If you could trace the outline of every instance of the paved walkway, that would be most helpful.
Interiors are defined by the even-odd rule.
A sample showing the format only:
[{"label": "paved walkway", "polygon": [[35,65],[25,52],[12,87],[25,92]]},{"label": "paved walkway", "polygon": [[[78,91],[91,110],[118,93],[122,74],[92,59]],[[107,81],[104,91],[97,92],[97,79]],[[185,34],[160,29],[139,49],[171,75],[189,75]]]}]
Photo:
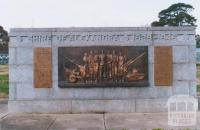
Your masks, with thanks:
[{"label": "paved walkway", "polygon": [[[8,114],[7,109],[7,105],[8,99],[0,98],[0,119],[7,115]],[[0,130],[1,130],[1,129],[0,128]]]},{"label": "paved walkway", "polygon": [[[172,128],[167,125],[167,113],[124,113],[102,114],[8,114],[7,111],[7,106],[6,101],[1,101],[0,99],[0,130],[143,130],[147,130],[151,129],[160,130],[154,128],[162,128],[167,129]],[[198,112],[197,125],[192,127],[183,127],[186,128],[194,129],[200,130],[200,112]],[[173,129],[177,129],[179,128],[175,128]]]},{"label": "paved walkway", "polygon": [[[140,130],[158,128],[163,128],[167,129],[170,128],[167,124],[167,114],[165,113],[156,113],[158,114],[150,113],[128,113],[124,114],[120,113],[117,113],[113,114],[18,114],[12,115],[14,114],[9,114],[5,116],[1,119],[0,126],[1,130],[134,130]],[[193,129],[194,128],[199,130],[200,128],[200,121],[198,118],[198,121],[197,126],[193,127],[183,127],[185,128],[189,128]],[[200,113],[199,116],[200,118]]]}]

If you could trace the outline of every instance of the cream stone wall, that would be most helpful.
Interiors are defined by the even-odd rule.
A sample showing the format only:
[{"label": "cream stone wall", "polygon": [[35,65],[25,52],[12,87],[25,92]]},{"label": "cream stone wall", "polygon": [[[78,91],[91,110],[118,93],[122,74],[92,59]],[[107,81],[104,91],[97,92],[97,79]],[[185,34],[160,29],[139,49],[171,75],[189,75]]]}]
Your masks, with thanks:
[{"label": "cream stone wall", "polygon": [[[196,55],[195,50],[196,46],[195,37],[195,27],[132,27],[105,27],[100,28],[14,28],[10,30],[9,57],[9,85],[10,89],[9,96],[9,112],[16,112],[41,113],[91,113],[114,112],[162,112],[167,110],[166,102],[169,97],[178,94],[185,94],[193,96],[196,96]],[[114,87],[92,88],[58,88],[58,47],[67,46],[100,46],[148,46],[149,86],[147,87]],[[52,88],[34,88],[33,81],[33,47],[52,47],[52,80],[53,78]],[[154,86],[154,46],[159,46],[172,46],[173,50],[173,82],[172,86]]]}]

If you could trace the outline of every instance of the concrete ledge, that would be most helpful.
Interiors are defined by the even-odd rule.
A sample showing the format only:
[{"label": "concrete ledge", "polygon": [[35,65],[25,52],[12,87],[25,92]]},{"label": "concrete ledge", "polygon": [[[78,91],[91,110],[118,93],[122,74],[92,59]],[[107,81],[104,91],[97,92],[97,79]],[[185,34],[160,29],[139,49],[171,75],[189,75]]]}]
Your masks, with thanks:
[{"label": "concrete ledge", "polygon": [[188,27],[74,27],[60,28],[62,27],[58,28],[11,28],[10,32],[41,32],[45,31],[43,32],[64,31],[122,31],[126,30],[135,31],[155,31],[153,30],[158,31],[191,31],[195,30],[196,27],[192,26]]},{"label": "concrete ledge", "polygon": [[167,99],[134,99],[130,100],[37,100],[23,100],[11,101],[11,99],[8,103],[8,108],[10,113],[67,113],[111,113],[109,112],[114,113],[141,112],[162,112],[166,111],[167,106],[165,106]]},{"label": "concrete ledge", "polygon": [[113,113],[118,112],[135,112],[135,100],[72,100],[72,113],[105,113],[109,112]]},{"label": "concrete ledge", "polygon": [[136,99],[136,112],[167,112],[167,99]]},{"label": "concrete ledge", "polygon": [[61,100],[54,101],[46,100],[41,101],[31,100],[22,100],[18,101],[9,101],[8,104],[8,109],[10,113],[71,113],[71,101]]}]

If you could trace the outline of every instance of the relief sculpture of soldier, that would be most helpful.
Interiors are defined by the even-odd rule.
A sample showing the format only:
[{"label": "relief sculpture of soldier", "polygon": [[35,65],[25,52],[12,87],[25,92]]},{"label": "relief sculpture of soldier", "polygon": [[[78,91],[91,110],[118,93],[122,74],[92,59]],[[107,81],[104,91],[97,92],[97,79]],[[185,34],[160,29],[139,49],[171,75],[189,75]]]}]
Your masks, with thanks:
[{"label": "relief sculpture of soldier", "polygon": [[86,51],[84,54],[83,60],[85,68],[85,74],[83,78],[85,83],[87,83],[89,79],[89,57]]},{"label": "relief sculpture of soldier", "polygon": [[122,54],[122,52],[119,52],[118,61],[118,80],[122,82],[124,81],[124,66],[125,58]]},{"label": "relief sculpture of soldier", "polygon": [[89,82],[92,83],[94,79],[94,58],[93,51],[90,51],[88,58],[88,62],[89,66],[88,64],[89,70]]},{"label": "relief sculpture of soldier", "polygon": [[95,52],[94,55],[94,69],[93,72],[94,70],[93,74],[94,80],[95,83],[99,81],[98,75],[99,69],[99,56],[97,52]]},{"label": "relief sculpture of soldier", "polygon": [[107,77],[109,80],[112,79],[112,59],[113,61],[112,55],[110,51],[107,51],[107,57],[106,55],[107,65],[107,70],[106,68],[107,72]]},{"label": "relief sculpture of soldier", "polygon": [[99,68],[100,66],[99,71],[99,75],[100,81],[103,81],[105,77],[105,69],[106,71],[105,66],[105,55],[103,50],[101,50],[101,54],[99,56],[100,61]]},{"label": "relief sculpture of soldier", "polygon": [[123,82],[132,81],[143,80],[145,76],[142,72],[141,74],[139,68],[129,67],[143,58],[145,56],[145,52],[139,55],[135,58],[129,58],[129,60],[127,60],[127,56],[121,51],[116,52],[115,50],[107,50],[106,52],[103,50],[97,51],[99,50],[90,50],[83,53],[82,64],[78,64],[73,62],[75,61],[67,57],[67,61],[72,63],[74,66],[73,70],[66,67],[65,66],[65,71],[70,73],[66,73],[67,80],[71,83],[92,83],[96,83],[113,82],[117,83],[118,82]]},{"label": "relief sculpture of soldier", "polygon": [[113,50],[112,53],[112,65],[111,69],[112,75],[112,80],[115,82],[117,82],[117,78],[118,68],[118,58],[116,54],[115,55],[115,50]]}]

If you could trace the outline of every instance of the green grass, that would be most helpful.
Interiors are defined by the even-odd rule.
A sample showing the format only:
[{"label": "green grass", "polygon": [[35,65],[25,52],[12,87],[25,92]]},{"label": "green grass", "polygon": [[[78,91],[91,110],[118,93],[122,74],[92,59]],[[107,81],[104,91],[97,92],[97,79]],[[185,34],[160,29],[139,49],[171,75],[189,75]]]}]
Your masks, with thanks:
[{"label": "green grass", "polygon": [[8,94],[9,92],[8,78],[8,75],[0,75],[0,93],[3,93]]},{"label": "green grass", "polygon": [[200,64],[196,64],[196,67],[200,67]]},{"label": "green grass", "polygon": [[197,92],[200,92],[200,84],[198,84],[197,87]]},{"label": "green grass", "polygon": [[198,70],[196,74],[197,78],[200,78],[200,72]]}]

